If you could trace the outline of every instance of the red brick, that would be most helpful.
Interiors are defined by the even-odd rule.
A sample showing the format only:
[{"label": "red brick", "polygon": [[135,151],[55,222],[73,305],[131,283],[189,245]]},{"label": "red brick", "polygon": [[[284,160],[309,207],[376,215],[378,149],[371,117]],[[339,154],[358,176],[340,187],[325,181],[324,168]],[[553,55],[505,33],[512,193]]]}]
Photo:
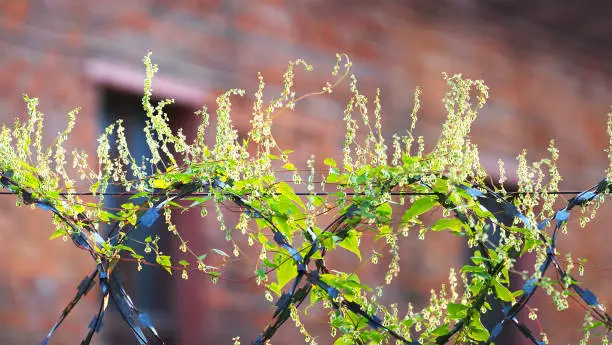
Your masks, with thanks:
[{"label": "red brick", "polygon": [[[435,143],[445,114],[440,101],[447,89],[440,72],[463,72],[466,77],[483,78],[489,83],[492,100],[473,128],[474,142],[478,143],[487,166],[495,176],[497,156],[505,157],[511,166],[520,149],[527,145],[534,160],[547,155],[546,147],[550,138],[557,138],[566,187],[584,188],[585,175],[597,179],[606,165],[605,115],[611,95],[610,76],[601,72],[607,63],[594,56],[571,60],[548,44],[529,52],[519,51],[504,39],[505,28],[486,25],[460,13],[454,21],[427,19],[403,4],[393,3],[342,2],[262,0],[255,4],[191,0],[145,2],[133,0],[106,4],[58,1],[56,6],[34,6],[34,1],[1,1],[2,27],[8,39],[1,43],[0,66],[0,118],[11,123],[11,116],[26,113],[21,94],[25,92],[40,97],[41,108],[49,120],[47,138],[53,138],[67,111],[79,105],[84,106],[70,145],[93,150],[99,130],[99,88],[117,86],[105,78],[88,75],[83,66],[93,57],[126,64],[137,80],[123,87],[140,93],[143,71],[140,60],[146,48],[154,50],[154,57],[170,68],[161,68],[160,75],[200,89],[188,93],[216,95],[230,87],[248,86],[251,95],[256,86],[256,72],[261,70],[268,84],[267,97],[278,90],[288,60],[303,57],[316,66],[313,73],[298,72],[296,85],[297,95],[319,90],[324,81],[335,79],[328,74],[336,52],[350,53],[363,92],[371,98],[376,85],[382,88],[386,133],[401,132],[409,125],[415,84],[423,87],[421,118],[415,133],[426,135],[429,150]],[[0,271],[1,281],[11,281],[11,310],[0,309],[0,323],[9,319],[11,343],[32,343],[40,340],[86,270],[91,267],[84,254],[63,241],[46,241],[51,227],[48,217],[25,208],[15,210],[8,199],[1,199],[0,232],[12,242],[0,244],[0,251],[10,261]],[[239,306],[232,297],[238,290],[243,296],[258,290],[254,285],[220,282],[217,287],[191,276],[189,282],[177,282],[177,312],[183,326],[178,332],[184,344],[203,342],[228,343],[227,331],[246,332],[242,339],[246,344],[269,319],[274,310],[257,295],[249,302],[253,320],[236,330],[223,330],[223,323],[238,320]],[[281,147],[295,150],[294,162],[301,166],[314,152],[321,168],[321,159],[330,156],[340,159],[343,140],[342,106],[347,97],[345,84],[325,101],[298,104],[295,112],[281,115],[273,128]],[[405,240],[404,268],[396,289],[387,294],[401,304],[413,298],[418,303],[426,302],[429,290],[446,280],[449,266],[464,259],[464,253],[459,240],[428,236],[426,242]],[[610,258],[605,245],[611,237],[600,230],[611,217],[602,212],[593,232],[574,229],[560,242],[561,250],[592,258],[596,265],[605,266]],[[574,343],[583,311],[574,309],[566,314],[554,313],[546,297],[539,293],[533,303],[539,307],[552,342]],[[55,278],[62,295],[43,308],[17,304],[27,293],[36,294],[36,277]],[[234,102],[235,125],[243,135],[250,129],[250,98]],[[596,268],[583,278],[604,302],[612,300],[605,277]],[[72,336],[87,328],[82,320],[89,320],[95,298],[90,297],[83,312],[66,321],[66,332]],[[205,246],[228,246],[212,224],[191,240]],[[329,260],[348,270],[356,268],[354,261],[337,257]],[[358,267],[364,279],[381,280],[378,268],[368,271]],[[328,334],[328,329],[318,320],[312,334]],[[172,87],[159,87],[160,96],[173,95]],[[234,270],[236,275],[249,275],[247,264]],[[281,339],[294,340],[296,335],[283,329]],[[73,343],[74,338],[59,336],[57,343]],[[205,314],[206,307],[216,307],[214,316]],[[39,313],[33,325],[28,323],[34,312]],[[26,23],[29,17],[49,19]],[[199,328],[203,323],[218,325],[212,328]],[[27,220],[16,228],[17,218]]]},{"label": "red brick", "polygon": [[152,24],[151,19],[147,15],[140,11],[135,11],[131,12],[127,12],[122,15],[121,20],[122,26],[126,28],[131,29],[138,31],[145,31],[149,29]]},{"label": "red brick", "polygon": [[26,1],[12,0],[5,1],[3,6],[0,4],[2,10],[0,12],[4,15],[2,20],[4,29],[10,32],[15,32],[20,31],[21,27],[24,23],[29,12],[30,8],[30,3]]}]

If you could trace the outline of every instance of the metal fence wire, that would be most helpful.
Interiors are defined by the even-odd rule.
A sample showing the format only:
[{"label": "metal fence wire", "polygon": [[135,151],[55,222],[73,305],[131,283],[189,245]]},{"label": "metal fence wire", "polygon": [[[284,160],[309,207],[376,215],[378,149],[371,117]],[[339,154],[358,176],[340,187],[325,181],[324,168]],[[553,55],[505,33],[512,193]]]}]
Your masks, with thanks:
[{"label": "metal fence wire", "polygon": [[[310,247],[305,254],[294,248],[263,210],[251,205],[248,200],[232,191],[229,184],[217,178],[209,182],[192,182],[177,186],[173,193],[160,193],[151,207],[139,215],[136,224],[116,225],[105,239],[82,213],[72,216],[62,213],[48,200],[38,199],[11,179],[10,175],[5,172],[0,176],[0,183],[8,190],[7,194],[18,194],[25,204],[34,205],[50,212],[72,230],[69,234],[75,246],[90,252],[96,267],[79,285],[76,294],[64,310],[41,344],[45,345],[82,297],[90,291],[98,279],[101,299],[98,311],[91,321],[88,332],[81,344],[89,344],[94,334],[100,329],[107,305],[112,301],[140,344],[164,344],[162,338],[157,332],[148,315],[137,309],[112,268],[112,262],[107,258],[95,254],[94,246],[101,246],[108,240],[113,245],[121,244],[129,236],[116,236],[120,232],[127,235],[140,226],[149,227],[155,222],[166,205],[197,194],[218,192],[230,200],[251,218],[258,218],[269,226],[276,244],[287,251],[289,260],[293,260],[297,271],[294,279],[277,301],[271,322],[251,344],[260,345],[269,340],[290,316],[291,306],[299,307],[315,286],[325,292],[334,308],[344,308],[366,319],[368,326],[405,344],[422,345],[417,341],[407,339],[396,331],[397,327],[386,323],[359,303],[338,298],[341,292],[323,281],[319,275],[330,272],[324,261],[326,250],[314,235],[309,239]],[[521,334],[534,344],[541,345],[546,344],[528,327],[519,321],[517,316],[537,290],[545,273],[552,268],[562,280],[570,283],[565,287],[571,289],[588,307],[593,316],[608,328],[612,327],[612,320],[593,292],[579,286],[576,279],[561,267],[556,252],[556,237],[563,224],[567,222],[571,211],[612,190],[612,184],[605,179],[592,187],[574,195],[563,208],[557,210],[554,216],[538,223],[522,214],[516,206],[485,187],[462,184],[454,187],[461,189],[493,215],[490,221],[501,223],[495,214],[500,209],[491,209],[491,203],[480,202],[491,198],[502,205],[504,216],[517,219],[523,227],[537,232],[540,239],[546,243],[546,258],[534,276],[524,283],[522,293],[513,304],[501,300],[503,319],[490,329],[487,344],[491,344],[509,323],[517,327]],[[488,244],[479,240],[477,244],[486,260],[488,280],[469,307],[473,310],[480,310],[493,288],[493,279],[503,270],[504,262],[493,265],[488,253]],[[346,238],[349,230],[356,226],[355,217],[358,205],[352,203],[323,230],[341,238]],[[472,214],[465,213],[444,194],[432,190],[427,193],[405,193],[404,195],[428,195],[434,198],[466,226],[470,228]],[[469,326],[469,313],[466,317],[456,322],[453,328],[435,339],[435,344],[447,344],[456,333]],[[548,240],[542,231],[552,225],[552,234]],[[515,252],[508,255],[517,257],[519,253]],[[426,183],[415,181],[426,188]],[[321,254],[313,259],[315,253]]]}]

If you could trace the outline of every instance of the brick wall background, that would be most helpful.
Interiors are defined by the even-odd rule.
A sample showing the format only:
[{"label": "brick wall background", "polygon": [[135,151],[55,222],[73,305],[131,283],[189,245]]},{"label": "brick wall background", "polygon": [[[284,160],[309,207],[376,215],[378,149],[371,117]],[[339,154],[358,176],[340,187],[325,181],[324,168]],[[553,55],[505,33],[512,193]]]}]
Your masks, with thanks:
[{"label": "brick wall background", "polygon": [[[239,87],[255,92],[257,71],[262,71],[270,90],[277,90],[287,61],[302,57],[315,66],[314,74],[298,73],[297,93],[317,90],[328,77],[337,51],[350,54],[363,92],[373,96],[375,87],[381,87],[387,134],[407,128],[416,84],[424,89],[418,132],[426,136],[429,148],[435,141],[443,116],[441,100],[446,88],[440,74],[444,71],[484,79],[490,87],[491,100],[472,130],[474,141],[480,145],[484,163],[495,176],[497,158],[505,158],[508,168],[524,146],[533,160],[544,156],[549,139],[555,138],[561,151],[560,169],[565,178],[562,188],[570,191],[587,187],[601,178],[607,164],[605,119],[612,99],[609,22],[604,15],[611,7],[601,0],[586,9],[576,0],[562,7],[545,0],[536,5],[529,2],[450,0],[435,2],[406,1],[182,0],[71,1],[67,0],[0,0],[0,121],[7,124],[26,111],[20,94],[39,97],[47,120],[48,141],[64,126],[66,112],[80,105],[82,109],[70,145],[93,151],[103,122],[101,112],[106,91],[138,95],[144,76],[141,58],[150,49],[161,70],[153,86],[158,97],[174,97],[185,114],[197,110],[205,103],[213,107],[214,98],[225,89]],[[0,270],[0,344],[31,344],[41,340],[75,290],[75,286],[92,267],[85,255],[61,240],[47,241],[51,225],[46,213],[15,207],[12,197],[0,198],[0,251],[4,260]],[[272,315],[272,307],[264,300],[253,282],[211,284],[204,277],[191,277],[187,282],[167,277],[166,290],[154,292],[154,297],[171,301],[159,316],[174,344],[229,343],[233,336],[240,335],[245,343],[255,338]],[[385,294],[405,310],[408,300],[420,306],[427,301],[428,291],[447,279],[449,266],[459,267],[467,252],[454,237],[433,233],[424,243],[411,236],[406,241],[400,287]],[[315,154],[320,163],[325,156],[340,157],[343,95],[328,98],[313,98],[300,104],[295,114],[281,116],[275,128],[282,147]],[[597,220],[587,232],[570,223],[570,233],[561,237],[559,247],[600,266],[608,265],[612,258],[605,244],[612,238],[605,226],[612,219],[602,206]],[[575,343],[584,311],[574,303],[570,311],[554,312],[549,299],[540,293],[532,305],[541,311],[541,322],[553,343]],[[84,334],[95,307],[95,293],[76,309],[57,334],[52,344],[73,344]],[[604,302],[612,302],[611,275],[597,268],[587,268],[584,281]],[[209,220],[199,221],[200,227],[188,236],[210,247],[225,245]],[[128,329],[110,319],[96,344],[121,344]],[[314,327],[323,344],[329,342],[323,313],[314,312],[306,321]],[[235,124],[239,129],[248,126],[249,100],[236,100]],[[252,274],[238,262],[228,275],[238,280]],[[276,343],[289,343],[296,331],[283,329]],[[336,263],[349,269],[359,263],[336,258]],[[370,271],[367,277],[379,282],[383,278]],[[194,218],[184,218],[184,224],[193,224]],[[183,127],[194,126],[185,119]]]}]

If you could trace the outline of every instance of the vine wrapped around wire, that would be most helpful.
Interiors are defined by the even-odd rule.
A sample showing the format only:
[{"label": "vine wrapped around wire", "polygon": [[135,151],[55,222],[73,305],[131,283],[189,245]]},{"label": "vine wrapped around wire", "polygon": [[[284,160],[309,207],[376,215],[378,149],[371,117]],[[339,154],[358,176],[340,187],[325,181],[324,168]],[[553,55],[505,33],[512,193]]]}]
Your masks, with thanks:
[{"label": "vine wrapped around wire", "polygon": [[[29,118],[11,128],[3,126],[0,136],[0,184],[23,203],[50,211],[56,229],[51,237],[66,237],[92,257],[95,269],[79,284],[76,295],[44,339],[45,345],[82,297],[98,282],[102,299],[82,344],[89,344],[95,332],[99,331],[108,304],[112,301],[140,344],[164,343],[147,314],[139,311],[118,279],[117,264],[123,260],[164,267],[169,273],[180,269],[185,280],[193,269],[209,275],[215,283],[223,268],[209,263],[207,255],[228,256],[218,248],[202,255],[185,240],[173,221],[172,210],[200,209],[203,216],[207,216],[207,204],[214,204],[220,228],[239,254],[234,238],[242,235],[261,252],[254,268],[257,283],[271,301],[276,294],[276,307],[270,323],[252,344],[266,344],[289,317],[293,319],[308,343],[318,342],[300,322],[299,308],[309,295],[311,302],[329,310],[330,327],[336,345],[385,343],[391,341],[415,345],[457,343],[493,343],[507,323],[514,324],[533,344],[546,344],[546,335],[535,334],[516,317],[541,285],[547,288],[562,306],[570,295],[581,298],[594,320],[583,329],[587,339],[594,329],[609,330],[612,320],[590,289],[583,288],[560,263],[555,243],[559,231],[565,226],[574,207],[595,208],[610,191],[612,170],[595,186],[571,198],[564,207],[554,210],[560,177],[555,165],[559,154],[551,141],[551,157],[528,165],[525,152],[519,155],[518,196],[511,201],[503,187],[505,172],[500,164],[500,187],[491,187],[478,160],[478,148],[469,140],[470,127],[488,98],[487,87],[480,81],[444,75],[450,89],[444,100],[447,115],[439,140],[431,151],[425,154],[424,139],[413,135],[420,103],[417,89],[411,125],[404,136],[394,135],[390,147],[386,144],[381,123],[380,93],[375,94],[373,120],[368,112],[368,98],[360,93],[347,56],[339,55],[332,73],[337,79],[324,85],[320,91],[297,97],[293,87],[296,67],[313,68],[300,59],[288,65],[281,94],[264,105],[263,94],[265,85],[261,74],[253,108],[252,129],[241,143],[231,120],[231,96],[244,94],[244,90],[231,90],[218,97],[215,146],[208,147],[206,137],[210,117],[205,108],[198,113],[202,121],[193,140],[171,128],[164,107],[172,100],[151,104],[153,76],[157,69],[147,54],[143,106],[147,116],[144,129],[150,157],[137,160],[130,152],[121,120],[109,126],[98,140],[97,168],[92,168],[86,151],[73,150],[73,170],[90,186],[87,192],[77,191],[66,164],[65,142],[75,123],[76,111],[70,113],[68,126],[47,149],[42,146],[43,116],[37,109],[38,100],[25,97]],[[362,260],[360,240],[364,231],[373,231],[377,240],[384,240],[391,257],[384,281],[389,285],[399,273],[400,237],[416,231],[422,239],[428,231],[447,231],[465,239],[474,250],[473,265],[464,265],[459,272],[464,285],[459,288],[455,271],[450,271],[449,292],[443,288],[420,313],[409,309],[402,318],[395,307],[382,305],[368,283],[361,281],[356,273],[339,272],[326,267],[325,256],[330,250],[347,250]],[[291,150],[281,150],[272,134],[273,119],[286,111],[292,111],[303,98],[331,94],[344,79],[349,79],[350,97],[344,112],[346,128],[342,165],[328,157],[323,162],[329,169],[319,186],[315,185],[315,159],[308,160],[309,173],[306,180],[290,159]],[[157,235],[139,243],[131,239],[134,233],[163,219],[183,254],[180,261],[160,251]],[[521,290],[511,291],[509,275],[517,260],[528,252],[536,252],[539,268],[528,277]],[[489,330],[481,322],[491,295],[502,303],[503,319]],[[104,198],[119,195],[107,191],[111,185],[121,185],[131,200],[114,211],[104,207]],[[242,210],[235,230],[225,224],[220,203],[231,202]],[[277,177],[278,169],[293,175],[293,186]],[[433,209],[443,209],[443,216],[430,224],[429,215]],[[552,265],[560,281],[555,282],[543,276]],[[319,215],[336,212],[336,217],[325,226]],[[98,231],[104,223],[111,226],[107,235]],[[153,252],[156,262],[148,262],[143,254]],[[374,251],[369,260],[376,263],[382,254]],[[270,272],[276,272],[276,282],[269,278]],[[600,339],[607,343],[605,332]]]}]

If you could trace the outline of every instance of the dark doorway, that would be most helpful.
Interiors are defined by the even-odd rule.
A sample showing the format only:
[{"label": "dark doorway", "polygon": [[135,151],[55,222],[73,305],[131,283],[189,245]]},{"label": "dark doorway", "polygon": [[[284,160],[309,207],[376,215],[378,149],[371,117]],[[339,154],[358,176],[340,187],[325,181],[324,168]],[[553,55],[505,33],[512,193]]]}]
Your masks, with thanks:
[{"label": "dark doorway", "polygon": [[[155,326],[167,345],[176,345],[179,327],[177,320],[177,312],[174,301],[175,295],[174,278],[161,268],[143,266],[142,270],[138,271],[135,263],[125,262],[119,265],[120,274],[127,290],[138,309],[149,314]],[[142,106],[141,95],[121,91],[113,89],[104,88],[101,92],[100,127],[104,128],[117,120],[122,119],[129,148],[132,155],[139,163],[150,155],[143,129],[145,125],[146,114]],[[158,234],[160,239],[158,243],[161,250],[166,253],[174,253],[176,247],[168,233],[164,222],[160,219],[150,228],[145,227],[137,228],[129,237],[133,240],[129,244],[137,247],[137,242],[143,242],[146,237]],[[103,329],[105,339],[113,344],[126,344],[135,342],[130,329],[123,323],[119,314],[111,305],[106,325]],[[188,120],[193,112],[179,105],[174,104],[164,107],[172,126],[175,130]],[[105,207],[115,208],[128,201],[127,197],[106,198]],[[121,186],[111,186],[108,192],[124,192]],[[155,262],[154,253],[145,254],[145,260]],[[117,155],[116,148],[113,147],[112,155]]]}]

